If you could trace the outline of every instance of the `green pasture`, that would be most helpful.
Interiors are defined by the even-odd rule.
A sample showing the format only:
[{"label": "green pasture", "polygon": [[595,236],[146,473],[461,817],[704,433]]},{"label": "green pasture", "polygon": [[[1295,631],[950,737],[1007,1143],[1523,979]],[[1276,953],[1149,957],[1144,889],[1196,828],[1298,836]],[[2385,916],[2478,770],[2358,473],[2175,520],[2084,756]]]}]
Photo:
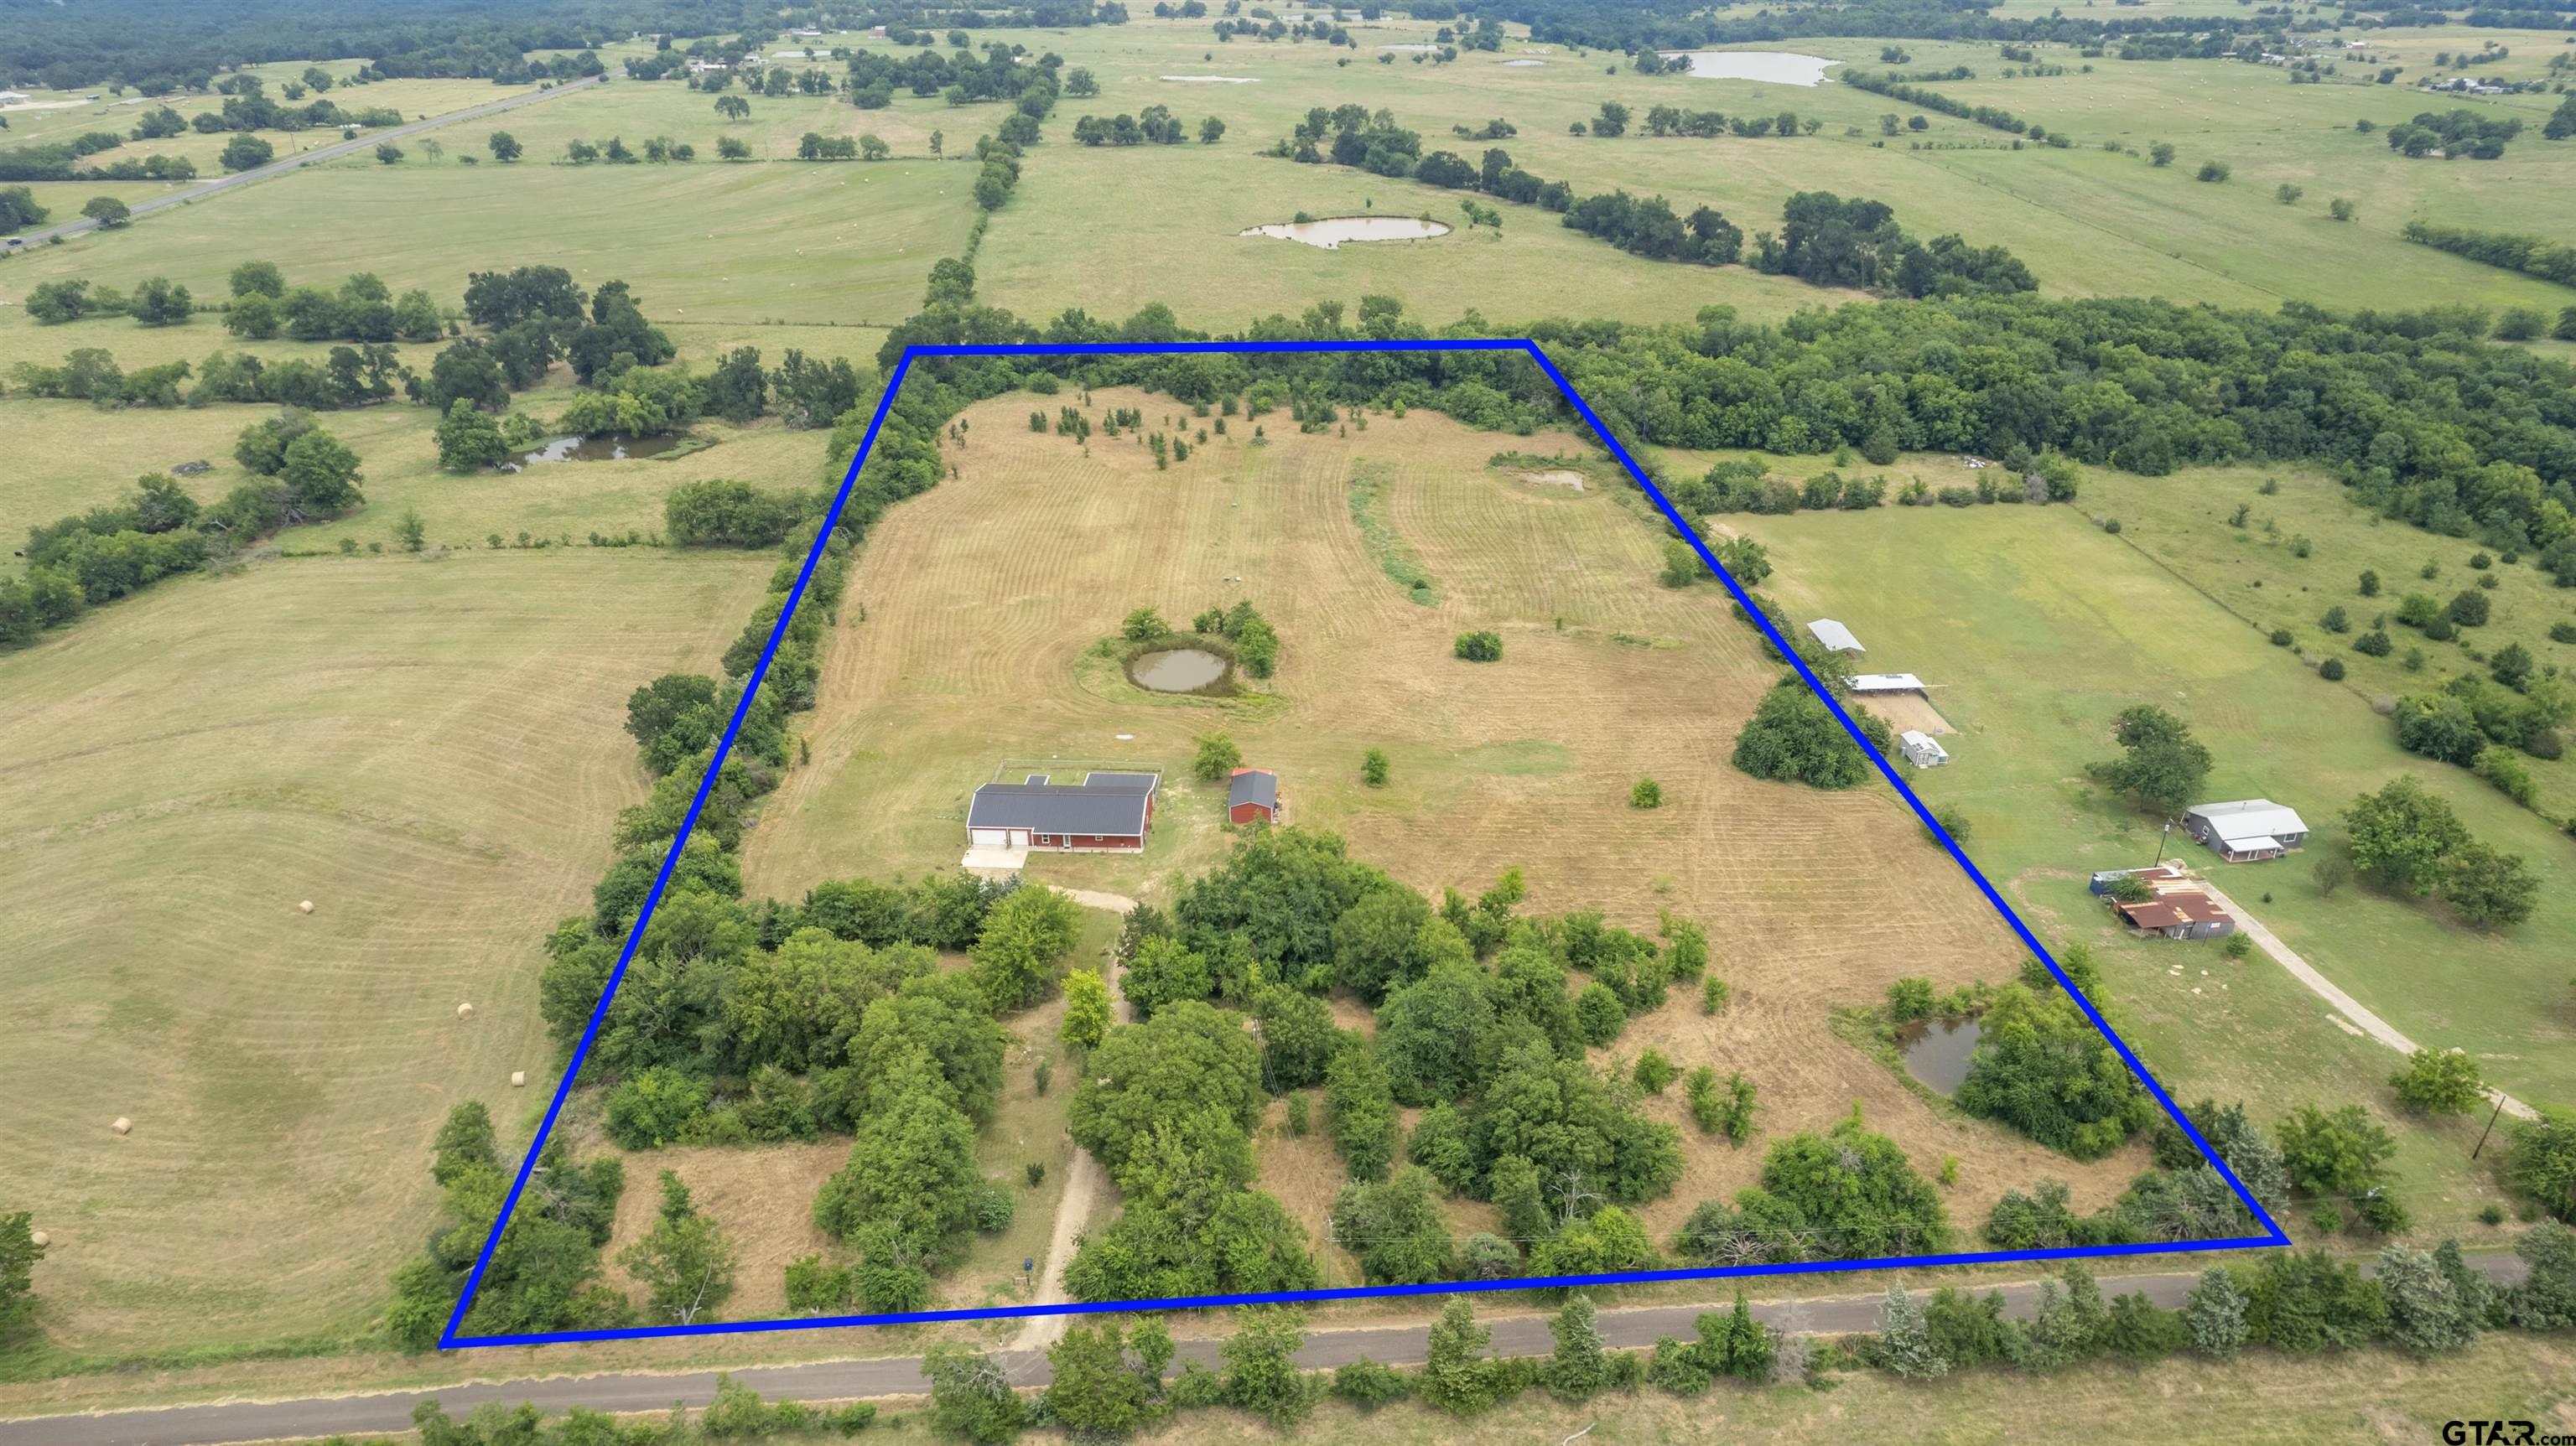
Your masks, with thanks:
[{"label": "green pasture", "polygon": [[[937,98],[918,98],[904,92],[885,110],[860,110],[838,95],[770,97],[736,86],[714,93],[692,90],[679,80],[636,82],[616,78],[576,94],[463,125],[442,136],[450,144],[449,164],[464,150],[478,152],[489,167],[488,133],[506,129],[526,147],[526,163],[560,161],[567,143],[579,138],[603,145],[614,135],[639,150],[644,139],[659,135],[695,146],[700,166],[715,162],[718,137],[742,139],[757,160],[793,160],[800,137],[809,131],[831,136],[875,134],[889,143],[898,159],[928,159],[931,132],[942,131],[946,155],[971,159],[974,137],[994,131],[1006,112],[997,104],[951,108]],[[715,102],[724,95],[742,99],[751,107],[748,118],[732,121],[716,113]],[[812,65],[838,81],[847,75],[844,63],[826,58]],[[956,179],[971,190],[972,169]],[[801,62],[788,64],[791,72],[809,68]]]},{"label": "green pasture", "polygon": [[15,300],[42,280],[82,275],[124,286],[146,275],[168,275],[204,295],[221,297],[230,268],[246,259],[269,258],[299,280],[373,271],[397,292],[418,286],[452,304],[470,271],[540,264],[564,265],[585,287],[624,278],[656,322],[893,323],[917,309],[928,264],[961,248],[975,210],[964,168],[922,163],[632,166],[457,165],[452,157],[444,166],[337,164],[146,218],[128,229],[47,246],[0,269],[0,295]]},{"label": "green pasture", "polygon": [[[2290,299],[2349,307],[2442,302],[2557,307],[2573,299],[2561,289],[2404,243],[2396,234],[2410,217],[2555,233],[2576,224],[2576,145],[2539,141],[2540,98],[2506,98],[2533,126],[2498,163],[2408,161],[2350,127],[2478,101],[2428,97],[2401,85],[2291,85],[2284,70],[2234,62],[2081,60],[2071,47],[2043,47],[2041,60],[2094,72],[2005,81],[1993,46],[1905,41],[1911,71],[1969,64],[1979,79],[1933,87],[2076,136],[2073,149],[2014,145],[2009,134],[1933,113],[1928,131],[1881,139],[1878,116],[1915,109],[1853,88],[1606,73],[1601,55],[1466,52],[1455,64],[1375,63],[1375,45],[1418,38],[1409,22],[1357,30],[1363,50],[1215,39],[1201,23],[1142,21],[1078,33],[987,31],[1094,71],[1101,96],[1066,100],[986,245],[988,295],[1025,312],[1086,303],[1115,314],[1134,300],[1207,300],[1221,319],[1287,309],[1319,292],[1387,291],[1436,316],[1474,305],[1489,315],[1624,314],[1632,300],[1676,320],[1713,301],[1768,315],[1831,298],[1734,267],[1713,273],[1634,259],[1580,235],[1561,235],[1568,256],[1538,256],[1537,233],[1562,230],[1552,215],[1508,204],[1497,254],[1429,257],[1468,240],[1365,246],[1282,261],[1268,243],[1227,245],[1242,225],[1357,208],[1460,220],[1459,193],[1327,167],[1302,167],[1258,156],[1312,106],[1365,105],[1472,159],[1491,142],[1461,140],[1450,129],[1508,118],[1519,134],[1500,143],[1521,166],[1589,192],[1617,188],[1720,209],[1750,234],[1775,227],[1781,202],[1803,188],[1884,199],[1910,229],[2010,247],[2054,294],[2154,295],[2268,309]],[[1613,99],[1641,117],[1654,104],[1760,114],[1789,110],[1825,122],[1812,138],[1712,140],[1572,137],[1567,129]],[[1069,120],[1157,104],[1191,124],[1210,114],[1228,125],[1219,145],[1086,150],[1066,144]],[[1768,46],[1880,69],[1878,39],[1820,39]],[[2361,207],[2357,222],[2335,223],[2324,209],[2339,194]],[[2156,169],[2143,154],[2158,139],[2178,146],[2176,164]],[[2193,179],[2205,158],[2233,168],[2225,184]],[[1243,76],[1250,84],[1176,83],[1167,75]],[[1565,264],[1583,255],[1583,289],[1569,297]],[[1106,229],[1121,238],[1115,249],[1071,244]],[[2283,182],[2304,188],[2296,206],[2274,198]],[[1171,205],[1137,208],[1137,193],[1171,198]],[[1627,283],[1636,267],[1667,281]]]},{"label": "green pasture", "polygon": [[[2352,505],[2334,477],[2308,469],[2189,469],[2152,480],[2104,470],[2088,482],[2086,508],[2122,520],[2121,539],[2240,616],[2254,633],[2290,630],[2297,654],[2312,662],[2337,657],[2348,671],[2343,686],[2360,698],[2386,698],[2435,690],[2450,675],[2488,673],[2482,658],[2512,642],[2523,646],[2541,667],[2576,668],[2576,646],[2551,640],[2551,627],[2576,622],[2576,592],[2561,589],[2529,563],[2472,568],[2474,556],[2498,556],[2472,540],[2439,537]],[[2493,577],[2491,622],[2439,643],[2389,620],[2381,625],[2396,646],[2388,658],[2373,658],[2353,650],[2352,641],[2393,613],[2401,596],[2418,591],[2445,601]],[[2541,788],[2541,808],[2555,818],[2576,810],[2576,764],[2526,759]],[[2320,620],[2335,605],[2346,610],[2349,632],[2330,634]],[[2382,592],[2372,599],[2361,596],[2357,576],[2366,569],[2380,574]],[[2407,670],[2404,659],[2417,648],[2425,655],[2421,670]],[[2230,523],[2239,505],[2248,509],[2243,528]],[[2269,496],[2259,490],[2267,480],[2279,488]],[[2439,574],[2430,580],[2420,576],[2427,564]]]},{"label": "green pasture", "polygon": [[[1918,672],[1953,729],[1951,766],[1910,776],[1927,802],[1966,813],[1971,857],[2042,934],[2092,940],[2103,957],[2110,995],[2146,1059],[2179,1094],[2243,1094],[2267,1117],[2301,1100],[2361,1100],[2394,1116],[2385,1078],[2398,1057],[2331,1024],[2328,1007],[2259,956],[2231,965],[2212,946],[2128,939],[2085,891],[2091,870],[2139,865],[2158,855],[2157,821],[2090,783],[2084,765],[2111,754],[2110,717],[2132,703],[2157,703],[2187,720],[2217,758],[2206,792],[2212,798],[2267,796],[2298,808],[2316,831],[2305,854],[2271,864],[2226,866],[2177,831],[2162,850],[2201,866],[2319,970],[2418,1043],[2473,1052],[2493,1081],[2529,1100],[2576,1097],[2576,1010],[2566,962],[2576,951],[2576,913],[2566,905],[2576,863],[2568,838],[2465,772],[2405,756],[2364,700],[2326,683],[2120,538],[2101,533],[2075,508],[1904,509],[1733,520],[1769,546],[1780,572],[1767,587],[1797,622],[1833,615],[1857,631],[1873,669]],[[2452,803],[2475,835],[2525,857],[2544,880],[2544,905],[2530,924],[2490,936],[2448,922],[2437,907],[2349,885],[2327,899],[2311,878],[2311,862],[2343,847],[2339,813],[2354,797],[2409,774]],[[2410,1194],[2438,1190],[2444,1215],[2490,1188],[2464,1163],[2465,1143],[2449,1125],[2401,1129]]]}]

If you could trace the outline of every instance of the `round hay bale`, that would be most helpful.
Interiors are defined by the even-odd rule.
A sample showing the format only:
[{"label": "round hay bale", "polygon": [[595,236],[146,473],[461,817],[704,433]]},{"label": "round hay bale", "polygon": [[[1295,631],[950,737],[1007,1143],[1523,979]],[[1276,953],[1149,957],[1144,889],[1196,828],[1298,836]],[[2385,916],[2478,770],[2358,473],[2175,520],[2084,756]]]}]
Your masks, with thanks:
[{"label": "round hay bale", "polygon": [[132,1123],[129,1118],[120,1116],[113,1121],[111,1125],[112,1131],[121,1136],[128,1134],[132,1128]]},{"label": "round hay bale", "polygon": [[308,915],[314,911],[315,905],[310,899],[299,902],[298,906],[299,912]]},{"label": "round hay bale", "polygon": [[44,1248],[49,1246],[51,1242],[48,1232],[37,1230],[30,1233],[30,1242],[38,1248]]},{"label": "round hay bale", "polygon": [[515,1088],[524,1086],[526,1082],[526,1075],[524,1071],[512,1071],[510,1078],[510,1084]]},{"label": "round hay bale", "polygon": [[474,1006],[469,1002],[463,1002],[458,1005],[456,1012],[458,1019],[467,1019],[472,1017],[474,1013]]}]

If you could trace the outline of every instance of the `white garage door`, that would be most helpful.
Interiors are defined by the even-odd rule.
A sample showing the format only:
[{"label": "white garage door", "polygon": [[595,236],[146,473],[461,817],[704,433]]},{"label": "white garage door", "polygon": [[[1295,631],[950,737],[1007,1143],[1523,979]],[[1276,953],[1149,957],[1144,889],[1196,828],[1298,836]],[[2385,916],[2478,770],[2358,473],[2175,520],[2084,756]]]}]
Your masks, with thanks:
[{"label": "white garage door", "polygon": [[974,847],[1006,847],[1006,830],[977,828],[970,830],[970,842]]}]

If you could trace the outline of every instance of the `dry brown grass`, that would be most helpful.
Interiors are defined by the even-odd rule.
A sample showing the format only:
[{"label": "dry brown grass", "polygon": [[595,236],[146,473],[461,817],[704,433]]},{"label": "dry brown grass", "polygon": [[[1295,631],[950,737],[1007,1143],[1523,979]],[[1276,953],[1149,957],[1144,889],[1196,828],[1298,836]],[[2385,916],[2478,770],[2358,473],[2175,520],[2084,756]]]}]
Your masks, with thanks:
[{"label": "dry brown grass", "polygon": [[737,1246],[735,1289],[714,1319],[774,1318],[789,1314],[784,1293],[784,1267],[802,1255],[830,1253],[836,1244],[812,1224],[811,1206],[824,1181],[846,1161],[849,1146],[843,1141],[824,1141],[756,1147],[681,1147],[627,1154],[627,1188],[617,1208],[612,1239],[603,1253],[607,1283],[640,1303],[646,1295],[643,1286],[617,1261],[620,1252],[643,1238],[655,1225],[660,1204],[659,1171],[672,1170],[689,1186],[697,1212],[723,1225]]},{"label": "dry brown grass", "polygon": [[[1826,1029],[1829,1008],[1877,999],[1894,978],[1921,974],[1942,988],[2009,975],[2019,956],[2002,924],[1882,789],[1835,795],[1747,779],[1727,763],[1735,728],[1776,674],[1713,590],[1661,588],[1658,535],[1625,493],[1534,486],[1485,465],[1501,440],[1426,414],[1307,437],[1275,413],[1257,445],[1244,418],[1167,472],[1129,439],[1095,435],[1088,448],[1026,430],[1030,406],[1078,401],[1010,396],[969,409],[960,475],[888,516],[855,569],[811,731],[815,763],[794,773],[744,852],[752,889],[790,896],[828,877],[953,868],[968,794],[1002,761],[1133,759],[1169,770],[1149,854],[1034,858],[1034,877],[1168,898],[1172,875],[1209,865],[1227,846],[1218,791],[1187,777],[1194,736],[1228,728],[1251,763],[1274,767],[1299,824],[1344,834],[1353,853],[1428,891],[1481,889],[1506,867],[1524,867],[1535,913],[1592,907],[1645,931],[1663,910],[1705,922],[1734,1005],[1711,1019],[1685,989],[1596,1056],[1605,1062],[1656,1045],[1681,1065],[1743,1071],[1760,1085],[1763,1133],[1823,1127],[1858,1105],[1930,1175],[1957,1156],[1953,1218],[1973,1226],[2001,1192],[2048,1174],[2071,1180],[2081,1209],[2107,1203],[2144,1164],[2136,1152],[2085,1167],[1928,1104]],[[1269,692],[1223,701],[1141,693],[1087,650],[1139,604],[1181,621],[1210,601],[1250,597],[1286,639]],[[1751,1182],[1762,1154],[1700,1137],[1676,1088],[1649,1107],[1683,1123],[1692,1163],[1682,1187],[1645,1213],[1660,1236],[1699,1200]],[[1383,575],[1349,514],[1348,484],[1363,473],[1380,479],[1386,517],[1440,588],[1439,605],[1422,607]],[[1263,1180],[1315,1227],[1340,1181],[1328,1145],[1265,1136]],[[1502,632],[1506,658],[1480,667],[1450,657],[1452,636],[1473,627]],[[1191,422],[1168,397],[1102,393],[1091,405],[1139,407],[1153,428]],[[1394,761],[1388,789],[1361,787],[1358,755],[1375,745]],[[1657,777],[1668,803],[1653,812],[1628,807],[1629,783]],[[1515,441],[1522,453],[1580,449],[1570,436]]]}]

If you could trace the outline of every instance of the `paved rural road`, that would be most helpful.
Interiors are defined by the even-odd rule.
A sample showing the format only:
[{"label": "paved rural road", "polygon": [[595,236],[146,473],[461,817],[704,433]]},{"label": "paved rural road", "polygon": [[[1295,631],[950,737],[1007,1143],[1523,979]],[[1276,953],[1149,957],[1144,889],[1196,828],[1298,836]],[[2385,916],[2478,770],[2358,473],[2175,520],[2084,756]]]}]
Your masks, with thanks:
[{"label": "paved rural road", "polygon": [[[2271,930],[2214,885],[2202,879],[2201,888],[2214,902],[2234,916],[2248,936],[2296,979],[2335,1008],[2372,1040],[2403,1054],[2412,1055],[2419,1047],[2408,1037],[2364,1007],[2285,944]],[[2500,1101],[2503,1111],[2526,1121],[2538,1118],[2534,1108],[2492,1087],[2484,1092],[2490,1101]]]},{"label": "paved rural road", "polygon": [[[714,1372],[523,1379],[426,1391],[274,1402],[246,1402],[0,1422],[0,1446],[205,1446],[332,1434],[408,1430],[414,1404],[435,1398],[456,1416],[483,1402],[530,1402],[553,1411],[579,1406],[614,1412],[659,1411],[679,1401],[698,1407],[713,1398]],[[773,1398],[827,1401],[927,1393],[916,1357],[744,1369],[734,1378]],[[1310,1334],[1298,1362],[1308,1369],[1330,1368],[1365,1358],[1392,1365],[1418,1365],[1427,1355],[1427,1329],[1407,1326]],[[1878,1327],[1880,1295],[1758,1304],[1754,1314],[1767,1323],[1810,1333],[1851,1333]],[[1605,1343],[1616,1348],[1647,1348],[1660,1336],[1690,1337],[1699,1306],[1604,1311],[1598,1321]],[[2166,1308],[2179,1306],[2198,1279],[2192,1271],[2100,1278],[2106,1296],[2139,1291]],[[1543,1355],[1553,1349],[1545,1315],[1488,1320],[1497,1353]],[[998,1359],[1021,1386],[1043,1386],[1049,1370],[1041,1353],[1011,1350]],[[2519,1280],[2523,1263],[2509,1255],[2470,1256],[2471,1267],[2500,1282]],[[2026,1319],[2033,1311],[2036,1283],[2003,1287],[2009,1316]],[[1216,1341],[1181,1342],[1180,1357],[1216,1364]]]},{"label": "paved rural road", "polygon": [[[138,219],[158,210],[191,202],[294,171],[308,165],[330,161],[391,140],[495,114],[586,88],[599,82],[602,77],[587,77],[542,90],[526,92],[388,129],[372,131],[354,140],[339,141],[315,151],[301,152],[255,168],[131,204],[131,215]],[[20,250],[96,229],[98,222],[86,218],[19,235]]]}]

